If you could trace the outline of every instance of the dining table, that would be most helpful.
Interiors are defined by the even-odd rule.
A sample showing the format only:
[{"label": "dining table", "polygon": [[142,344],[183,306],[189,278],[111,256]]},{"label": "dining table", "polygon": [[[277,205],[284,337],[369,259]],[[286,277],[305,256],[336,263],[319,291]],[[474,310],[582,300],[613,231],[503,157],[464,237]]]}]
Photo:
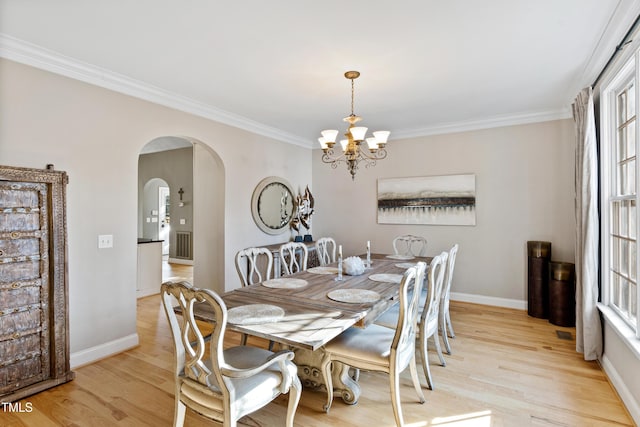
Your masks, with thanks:
[{"label": "dining table", "polygon": [[[400,255],[371,254],[371,265],[360,275],[343,274],[339,281],[337,263],[315,267],[290,275],[265,281],[226,292],[222,296],[228,311],[227,329],[241,333],[263,338],[295,353],[294,361],[298,367],[298,374],[305,388],[321,390],[324,386],[320,366],[324,354],[322,346],[350,327],[365,328],[375,322],[376,318],[399,301],[399,284],[405,271],[421,260],[428,263],[429,259]],[[334,394],[341,396],[346,403],[355,405],[360,394],[360,388],[356,380],[349,375],[349,367],[336,363],[332,370],[333,374]],[[215,315],[207,305],[197,305],[193,312],[198,320],[212,321]]]}]

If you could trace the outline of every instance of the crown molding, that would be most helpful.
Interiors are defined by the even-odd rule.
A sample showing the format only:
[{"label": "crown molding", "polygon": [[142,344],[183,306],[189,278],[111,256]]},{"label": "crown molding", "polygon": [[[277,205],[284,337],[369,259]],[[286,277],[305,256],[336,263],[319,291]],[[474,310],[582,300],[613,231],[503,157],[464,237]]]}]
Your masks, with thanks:
[{"label": "crown molding", "polygon": [[311,148],[311,142],[294,135],[229,112],[205,104],[102,68],[76,60],[58,53],[4,34],[0,32],[0,57],[31,66],[87,83],[131,96],[157,104],[218,122],[277,140],[306,148]]},{"label": "crown molding", "polygon": [[[87,83],[211,120],[290,144],[306,148],[317,148],[314,140],[306,139],[194,100],[93,65],[79,61],[42,47],[0,33],[0,57],[31,66]],[[570,109],[552,111],[532,112],[483,118],[460,122],[441,123],[420,128],[394,131],[394,139],[402,139],[491,128],[571,118]]]},{"label": "crown molding", "polygon": [[600,39],[595,46],[591,55],[584,67],[581,78],[578,80],[590,86],[607,64],[610,58],[616,51],[617,47],[638,16],[640,16],[640,1],[636,0],[619,0],[616,8],[605,28]]},{"label": "crown molding", "polygon": [[565,119],[572,117],[571,112],[567,107],[559,110],[544,111],[538,112],[530,112],[489,117],[465,121],[435,124],[431,126],[393,132],[394,139],[405,139],[425,136],[463,132],[492,128],[502,127],[526,124]]}]

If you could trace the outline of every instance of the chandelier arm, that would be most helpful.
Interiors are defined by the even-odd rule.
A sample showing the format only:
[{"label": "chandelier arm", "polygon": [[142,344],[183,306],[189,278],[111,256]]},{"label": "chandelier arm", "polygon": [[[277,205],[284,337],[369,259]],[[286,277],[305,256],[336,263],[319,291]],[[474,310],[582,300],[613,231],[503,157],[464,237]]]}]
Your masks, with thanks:
[{"label": "chandelier arm", "polygon": [[386,149],[382,148],[376,149],[378,150],[374,153],[370,152],[368,149],[366,150],[362,148],[359,151],[361,157],[372,160],[381,160],[387,157],[387,153]]},{"label": "chandelier arm", "polygon": [[322,156],[322,161],[325,163],[334,163],[344,161],[346,160],[346,156],[345,153],[340,154],[342,155],[335,156],[333,148],[326,151],[328,152],[324,152]]}]

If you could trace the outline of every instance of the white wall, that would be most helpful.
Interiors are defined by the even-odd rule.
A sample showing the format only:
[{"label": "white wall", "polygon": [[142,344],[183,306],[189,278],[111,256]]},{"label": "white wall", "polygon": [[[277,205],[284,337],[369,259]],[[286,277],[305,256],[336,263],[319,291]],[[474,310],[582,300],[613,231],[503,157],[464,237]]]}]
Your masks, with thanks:
[{"label": "white wall", "polygon": [[[251,245],[286,240],[284,235],[278,240],[261,232],[251,219],[250,202],[253,189],[264,176],[280,175],[297,187],[306,185],[311,179],[311,160],[309,151],[218,123],[3,59],[0,67],[0,164],[41,168],[52,162],[57,169],[68,171],[70,181],[68,186],[69,302],[72,366],[87,363],[137,344],[136,321],[136,264],[138,155],[145,144],[160,136],[181,136],[195,139],[216,153],[224,167],[224,198],[216,203],[224,209],[224,230],[216,230],[218,236],[224,236],[223,252],[224,277],[231,281],[217,286],[236,287],[239,283],[231,260],[237,249]],[[97,250],[98,234],[114,234],[114,248]]]},{"label": "white wall", "polygon": [[[388,157],[372,168],[359,170],[353,183],[344,164],[335,169],[321,162],[321,150],[314,150],[313,165],[313,192],[316,204],[313,226],[314,238],[329,234],[343,244],[346,254],[363,253],[367,239],[371,241],[373,252],[391,253],[393,236],[407,233],[425,236],[428,240],[428,253],[433,256],[456,243],[460,244],[451,298],[512,307],[525,308],[527,293],[527,264],[526,241],[531,240],[552,241],[553,260],[574,262],[574,133],[571,119],[541,123],[411,139],[391,142],[387,145]],[[476,226],[390,225],[377,223],[376,194],[377,178],[447,175],[468,173],[476,174]]]}]

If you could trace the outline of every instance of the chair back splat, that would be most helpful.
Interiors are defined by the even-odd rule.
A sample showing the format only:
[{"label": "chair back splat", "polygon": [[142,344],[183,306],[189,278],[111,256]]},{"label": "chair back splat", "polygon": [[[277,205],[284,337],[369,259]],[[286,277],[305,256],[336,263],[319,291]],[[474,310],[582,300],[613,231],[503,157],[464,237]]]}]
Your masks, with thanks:
[{"label": "chair back splat", "polygon": [[306,270],[307,268],[308,250],[306,244],[299,242],[290,242],[280,246],[279,253],[284,275],[289,275],[297,272]]},{"label": "chair back splat", "polygon": [[394,238],[393,243],[394,252],[396,255],[417,256],[423,256],[426,254],[427,242],[426,238],[420,236],[410,235],[401,235]]},{"label": "chair back splat", "polygon": [[246,286],[261,282],[272,278],[273,258],[271,251],[263,247],[252,247],[241,250],[236,254],[235,263],[238,274],[241,280],[242,286]]},{"label": "chair back splat", "polygon": [[337,245],[334,239],[330,237],[325,237],[318,239],[315,245],[316,251],[320,266],[324,266],[332,263],[336,261],[336,249]]}]

